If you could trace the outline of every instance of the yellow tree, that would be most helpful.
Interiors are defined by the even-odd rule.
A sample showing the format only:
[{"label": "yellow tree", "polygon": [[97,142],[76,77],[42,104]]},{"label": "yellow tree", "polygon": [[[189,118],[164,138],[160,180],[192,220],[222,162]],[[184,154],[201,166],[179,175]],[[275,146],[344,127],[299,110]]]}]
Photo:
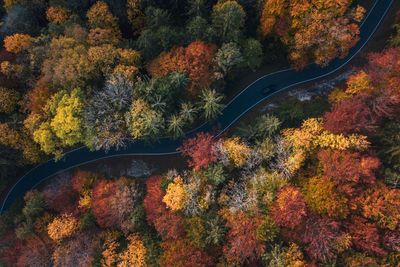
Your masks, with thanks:
[{"label": "yellow tree", "polygon": [[169,184],[165,195],[162,200],[171,210],[175,211],[179,210],[183,208],[185,204],[185,190],[182,178],[179,176],[174,179],[174,182]]},{"label": "yellow tree", "polygon": [[132,234],[127,238],[129,242],[129,243],[126,249],[123,253],[120,254],[120,261],[117,266],[120,267],[128,267],[133,266],[142,267],[147,266],[146,261],[146,248],[140,238],[137,234]]},{"label": "yellow tree", "polygon": [[48,225],[47,229],[49,237],[58,242],[65,238],[73,236],[78,230],[78,220],[70,214],[64,214],[58,217],[57,217]]},{"label": "yellow tree", "polygon": [[50,6],[46,12],[46,17],[48,21],[54,23],[59,24],[63,24],[68,20],[71,15],[71,11],[61,6]]},{"label": "yellow tree", "polygon": [[233,164],[234,166],[238,167],[242,166],[246,164],[251,150],[245,143],[241,142],[239,138],[235,137],[236,138],[231,138],[225,139],[222,143],[228,156],[230,160]]}]

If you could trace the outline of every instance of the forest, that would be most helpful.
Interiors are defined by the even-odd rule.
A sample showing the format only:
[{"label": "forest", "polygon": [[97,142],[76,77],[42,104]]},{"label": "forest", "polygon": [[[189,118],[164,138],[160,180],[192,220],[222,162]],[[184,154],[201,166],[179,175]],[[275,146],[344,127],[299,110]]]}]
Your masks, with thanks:
[{"label": "forest", "polygon": [[201,132],[192,138],[185,138],[185,132],[205,121],[216,119],[233,93],[231,86],[242,73],[252,73],[267,65],[282,61],[299,70],[311,62],[324,66],[337,57],[344,57],[358,40],[359,26],[366,12],[362,1],[340,0],[103,0],[5,0],[1,10],[0,91],[0,192],[7,190],[22,172],[52,157],[61,160],[65,152],[83,145],[93,150],[123,149],[130,142],[144,140],[150,143],[165,135],[185,139],[180,149],[188,165],[182,169],[171,169],[145,178],[125,177],[107,177],[96,172],[80,169],[54,178],[26,195],[0,216],[0,266],[331,266],[400,266],[400,18],[394,26],[386,47],[368,55],[363,66],[354,70],[345,83],[324,96],[316,97],[305,103],[289,102],[237,125],[221,136]]}]

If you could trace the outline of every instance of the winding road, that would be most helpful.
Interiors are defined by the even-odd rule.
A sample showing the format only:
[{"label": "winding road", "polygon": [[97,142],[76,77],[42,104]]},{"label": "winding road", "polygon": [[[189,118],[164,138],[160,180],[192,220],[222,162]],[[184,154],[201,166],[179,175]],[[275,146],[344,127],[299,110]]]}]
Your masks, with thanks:
[{"label": "winding road", "polygon": [[[354,58],[358,52],[362,49],[372,36],[384,18],[391,6],[394,0],[376,0],[373,6],[363,21],[360,26],[360,39],[356,45],[350,50],[348,56],[342,59],[335,59],[326,67],[321,67],[315,64],[310,64],[304,70],[297,72],[293,69],[286,69],[266,75],[258,79],[248,86],[242,91],[231,101],[227,105],[220,116],[214,122],[207,122],[193,130],[187,132],[187,137],[193,136],[198,132],[209,132],[215,129],[220,129],[217,135],[220,135],[246,113],[258,104],[273,95],[294,86],[325,77],[342,68]],[[155,144],[149,146],[142,142],[134,142],[124,149],[119,151],[111,150],[107,153],[101,150],[97,151],[91,151],[86,147],[81,147],[66,153],[63,159],[56,162],[52,159],[42,164],[37,166],[21,177],[8,193],[1,208],[0,215],[19,197],[35,187],[45,180],[57,174],[75,167],[101,159],[119,156],[136,155],[163,155],[181,153],[175,150],[182,145],[182,139],[174,140],[168,137],[159,139]],[[277,90],[268,95],[262,95],[261,90],[271,84],[276,85]]]}]

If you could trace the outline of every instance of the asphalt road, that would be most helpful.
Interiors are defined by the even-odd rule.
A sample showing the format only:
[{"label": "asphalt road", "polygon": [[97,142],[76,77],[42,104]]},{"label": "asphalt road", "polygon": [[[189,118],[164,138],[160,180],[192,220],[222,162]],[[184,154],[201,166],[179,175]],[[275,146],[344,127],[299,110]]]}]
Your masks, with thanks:
[{"label": "asphalt road", "polygon": [[[394,0],[376,0],[375,4],[368,13],[360,26],[360,39],[356,45],[350,49],[348,56],[342,59],[335,59],[326,67],[321,67],[315,64],[310,64],[306,68],[299,72],[293,69],[287,69],[269,74],[258,79],[248,86],[231,101],[227,105],[220,116],[214,122],[208,122],[188,132],[186,137],[194,136],[198,132],[206,132],[215,131],[217,135],[221,134],[232,125],[247,112],[261,102],[273,95],[294,86],[314,80],[319,79],[331,74],[340,69],[350,62],[369,40],[372,36],[382,21]],[[42,164],[37,166],[21,177],[8,193],[3,203],[0,213],[1,214],[18,198],[34,188],[43,181],[59,173],[81,165],[89,163],[97,160],[111,157],[133,155],[163,155],[181,153],[175,150],[182,145],[182,139],[176,140],[166,137],[159,140],[152,145],[147,145],[143,142],[138,142],[132,143],[124,149],[119,151],[111,150],[107,153],[101,150],[97,151],[91,151],[86,147],[82,147],[71,151],[66,154],[63,159],[58,161],[50,160]],[[272,84],[275,86],[276,90],[268,95],[262,95],[262,90]]]}]

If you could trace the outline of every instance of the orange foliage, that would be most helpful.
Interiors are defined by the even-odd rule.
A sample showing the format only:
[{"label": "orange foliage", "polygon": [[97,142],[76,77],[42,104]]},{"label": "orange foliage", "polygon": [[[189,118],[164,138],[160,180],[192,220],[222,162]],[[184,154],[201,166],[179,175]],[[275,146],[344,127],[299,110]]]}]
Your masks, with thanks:
[{"label": "orange foliage", "polygon": [[118,218],[114,215],[114,211],[112,210],[113,202],[114,197],[118,190],[118,185],[113,181],[102,179],[98,180],[93,188],[92,197],[92,212],[95,217],[98,224],[102,227],[111,227],[117,222]]},{"label": "orange foliage", "polygon": [[46,17],[49,22],[60,24],[64,24],[69,18],[71,14],[71,11],[61,6],[50,6],[46,12]]},{"label": "orange foliage", "polygon": [[210,85],[212,80],[212,61],[217,47],[213,44],[209,44],[199,41],[194,41],[185,48],[183,47],[174,47],[168,52],[163,52],[155,59],[148,64],[148,71],[154,76],[163,76],[174,71],[182,71],[186,73],[191,82],[189,90],[192,95],[197,95],[202,90]]},{"label": "orange foliage", "polygon": [[4,45],[5,49],[9,52],[16,53],[18,53],[29,48],[31,45],[33,40],[32,37],[26,34],[22,34],[16,33],[16,34],[9,36],[7,36],[4,40]]},{"label": "orange foliage", "polygon": [[77,219],[70,214],[64,214],[59,217],[55,218],[48,226],[48,233],[49,237],[56,241],[60,241],[65,238],[73,236],[77,231],[78,229],[78,223]]}]

